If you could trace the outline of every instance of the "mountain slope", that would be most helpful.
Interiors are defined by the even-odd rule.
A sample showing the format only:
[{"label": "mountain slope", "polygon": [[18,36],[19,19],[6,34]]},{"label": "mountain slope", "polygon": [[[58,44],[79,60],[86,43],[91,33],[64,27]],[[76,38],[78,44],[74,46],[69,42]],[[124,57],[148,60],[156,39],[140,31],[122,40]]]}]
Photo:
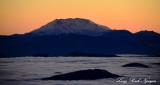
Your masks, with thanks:
[{"label": "mountain slope", "polygon": [[74,34],[72,33],[77,34],[81,34],[95,36],[102,35],[103,33],[108,31],[111,30],[111,29],[105,26],[100,25],[93,22],[89,20],[85,19],[78,18],[72,19],[73,18],[70,18],[66,19],[57,19],[41,27],[40,28],[33,31],[28,34],[37,35],[52,35],[67,34],[71,33]]},{"label": "mountain slope", "polygon": [[155,55],[159,55],[160,53],[160,36],[159,34],[155,32],[145,31],[141,31],[137,33],[134,34],[126,30],[111,30],[107,27],[96,24],[89,20],[76,18],[77,19],[59,19],[49,23],[47,25],[43,26],[40,28],[28,33],[20,35],[2,36],[0,36],[0,57],[6,57],[6,56],[10,57],[15,56],[15,57],[20,56],[93,56],[104,56],[118,54],[136,54]]}]

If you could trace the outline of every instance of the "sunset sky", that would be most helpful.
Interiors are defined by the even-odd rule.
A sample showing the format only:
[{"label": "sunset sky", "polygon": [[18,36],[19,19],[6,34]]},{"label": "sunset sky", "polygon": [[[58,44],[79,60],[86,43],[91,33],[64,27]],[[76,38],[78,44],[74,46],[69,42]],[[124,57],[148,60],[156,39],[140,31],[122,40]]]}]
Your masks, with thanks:
[{"label": "sunset sky", "polygon": [[109,27],[112,29],[126,29],[132,32],[136,32],[142,30],[152,30],[160,33],[160,0],[0,0],[0,35],[8,35],[17,33],[20,34],[31,31],[38,28],[55,19],[66,18],[82,18],[89,19],[99,24],[101,24]]}]

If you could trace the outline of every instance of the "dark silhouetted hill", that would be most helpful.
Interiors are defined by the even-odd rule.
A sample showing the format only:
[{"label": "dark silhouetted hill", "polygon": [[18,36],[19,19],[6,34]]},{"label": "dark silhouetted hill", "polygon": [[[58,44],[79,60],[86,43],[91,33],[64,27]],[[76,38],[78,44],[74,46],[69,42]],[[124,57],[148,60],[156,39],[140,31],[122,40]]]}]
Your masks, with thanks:
[{"label": "dark silhouetted hill", "polygon": [[2,36],[0,36],[0,54],[6,56],[59,56],[90,56],[109,56],[113,56],[116,54],[136,54],[155,55],[159,55],[160,51],[160,36],[158,33],[147,31],[141,31],[134,34],[126,30],[112,30],[104,26],[96,24],[93,22],[89,20],[76,18],[77,19],[62,19],[56,20],[40,28],[28,33],[20,35]]}]

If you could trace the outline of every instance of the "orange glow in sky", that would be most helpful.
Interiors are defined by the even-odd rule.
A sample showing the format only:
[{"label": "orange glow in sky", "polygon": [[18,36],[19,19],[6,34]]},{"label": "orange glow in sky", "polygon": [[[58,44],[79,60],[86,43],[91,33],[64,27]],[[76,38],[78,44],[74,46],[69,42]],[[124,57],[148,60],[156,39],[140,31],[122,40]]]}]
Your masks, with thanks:
[{"label": "orange glow in sky", "polygon": [[109,27],[112,29],[124,29],[128,30],[132,32],[136,32],[142,30],[152,30],[160,33],[160,0],[0,0],[0,35],[8,35],[17,33],[20,34],[31,31],[38,28],[55,19],[64,18],[82,18],[89,19],[99,24],[101,24]]}]

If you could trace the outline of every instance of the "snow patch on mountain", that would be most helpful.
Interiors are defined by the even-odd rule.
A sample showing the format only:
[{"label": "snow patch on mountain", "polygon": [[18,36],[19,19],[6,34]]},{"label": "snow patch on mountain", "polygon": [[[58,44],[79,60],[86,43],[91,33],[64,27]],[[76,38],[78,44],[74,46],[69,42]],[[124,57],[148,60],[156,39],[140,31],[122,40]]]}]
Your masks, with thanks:
[{"label": "snow patch on mountain", "polygon": [[87,19],[75,18],[69,18],[67,19],[57,19],[43,26],[38,29],[34,30],[31,32],[30,33],[30,34],[39,35],[52,35],[67,34],[71,34],[69,33],[76,34],[81,34],[95,36],[101,35],[106,32],[110,30],[111,30],[111,29],[105,26],[97,24]]}]

